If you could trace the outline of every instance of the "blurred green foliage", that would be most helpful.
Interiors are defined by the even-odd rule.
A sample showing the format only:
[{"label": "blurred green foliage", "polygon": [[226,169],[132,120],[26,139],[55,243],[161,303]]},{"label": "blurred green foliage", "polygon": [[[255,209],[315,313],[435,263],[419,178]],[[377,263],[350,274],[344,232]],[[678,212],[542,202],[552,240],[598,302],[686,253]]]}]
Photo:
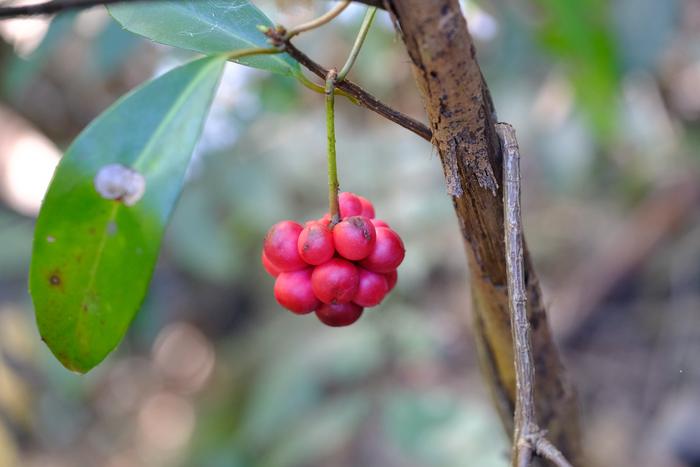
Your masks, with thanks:
[{"label": "blurred green foliage", "polygon": [[[320,216],[326,209],[325,147],[322,97],[301,88],[293,79],[229,65],[164,243],[149,296],[121,348],[90,376],[78,378],[57,365],[39,338],[25,288],[32,220],[3,207],[0,222],[0,453],[22,467],[143,466],[348,466],[507,466],[509,447],[478,373],[475,352],[469,335],[467,275],[463,248],[436,154],[427,143],[342,99],[338,101],[338,143],[341,186],[373,199],[378,213],[406,239],[407,255],[395,294],[350,329],[341,331],[325,329],[311,317],[291,316],[273,302],[271,281],[259,265],[261,240],[270,224],[286,217],[300,221]],[[654,191],[697,173],[699,142],[692,79],[688,93],[682,85],[697,64],[698,33],[686,24],[690,2],[682,0],[539,1],[528,4],[478,3],[498,26],[496,36],[478,39],[477,49],[501,119],[515,124],[523,156],[525,229],[555,322],[569,316],[561,293],[629,221]],[[585,414],[584,437],[597,464],[652,467],[681,463],[674,450],[676,413],[695,414],[691,401],[700,379],[692,356],[697,355],[700,257],[698,212],[683,212],[676,228],[660,241],[660,251],[635,266],[611,298],[596,306],[596,317],[562,343],[564,358],[577,383]],[[91,35],[84,32],[85,15],[55,21],[40,47],[26,58],[8,54],[1,68],[6,78],[17,75],[2,102],[64,147],[99,111],[133,86],[192,57],[139,39],[106,22]],[[419,118],[424,116],[407,57],[386,15],[380,13],[350,78],[395,107]],[[354,6],[331,25],[298,38],[299,47],[325,66],[343,64],[363,12]],[[606,278],[659,222],[653,217],[627,237],[596,270]],[[295,25],[319,12],[294,2],[260,1],[255,3],[278,22]],[[478,15],[470,13],[469,23],[478,30]],[[577,284],[589,295],[595,283]]]},{"label": "blurred green foliage", "polygon": [[50,57],[55,48],[59,46],[63,37],[69,33],[73,27],[76,15],[72,13],[66,13],[56,16],[50,23],[49,28],[36,49],[27,58],[21,58],[15,55],[10,55],[5,64],[2,82],[3,97],[10,100],[23,93]]},{"label": "blurred green foliage", "polygon": [[539,29],[539,37],[544,47],[558,58],[564,65],[569,78],[576,90],[579,103],[587,113],[595,129],[602,140],[608,140],[615,135],[618,122],[619,103],[618,99],[620,75],[616,45],[612,35],[609,12],[610,4],[604,0],[587,0],[583,1],[569,0],[536,0],[543,11],[542,23]]}]

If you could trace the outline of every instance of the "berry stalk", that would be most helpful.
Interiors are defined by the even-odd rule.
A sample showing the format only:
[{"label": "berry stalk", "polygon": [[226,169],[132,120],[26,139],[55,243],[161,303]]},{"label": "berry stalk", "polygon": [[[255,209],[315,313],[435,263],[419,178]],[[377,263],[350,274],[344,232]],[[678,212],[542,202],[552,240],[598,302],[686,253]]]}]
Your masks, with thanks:
[{"label": "berry stalk", "polygon": [[325,89],[327,140],[327,160],[328,172],[329,194],[329,210],[331,218],[331,227],[340,221],[338,196],[339,186],[337,171],[336,154],[336,145],[334,115],[334,92],[337,75],[337,71],[334,67],[327,73]]},{"label": "berry stalk", "polygon": [[325,14],[308,22],[301,25],[297,26],[286,33],[285,39],[289,40],[298,34],[312,30],[324,25],[330,22],[346,9],[350,4],[350,0],[342,0],[341,2]]},{"label": "berry stalk", "polygon": [[349,56],[346,62],[337,76],[337,82],[343,81],[354,64],[374,19],[377,8],[375,7],[369,7],[366,12],[361,26]]}]

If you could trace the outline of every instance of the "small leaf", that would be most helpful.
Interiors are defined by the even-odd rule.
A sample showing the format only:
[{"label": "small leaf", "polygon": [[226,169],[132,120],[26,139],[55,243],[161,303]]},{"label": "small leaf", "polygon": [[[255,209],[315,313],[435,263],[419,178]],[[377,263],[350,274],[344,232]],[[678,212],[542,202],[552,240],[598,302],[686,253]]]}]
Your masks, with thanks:
[{"label": "small leaf", "polygon": [[[208,54],[225,53],[247,48],[266,48],[271,47],[265,35],[258,29],[259,25],[273,27],[272,22],[256,7],[247,0],[163,0],[158,2],[136,3],[125,3],[108,7],[110,14],[127,30],[164,44]],[[239,63],[277,73],[296,76],[301,74],[299,64],[287,54],[274,54],[244,57],[234,61]]]},{"label": "small leaf", "polygon": [[226,56],[215,56],[198,60],[177,68],[146,84],[119,100],[87,127],[70,147],[59,164],[45,198],[36,224],[30,275],[30,289],[42,338],[63,365],[72,370],[85,372],[97,365],[121,340],[144,298],[158,254],[161,239],[175,202],[182,188],[184,175],[222,72]]}]

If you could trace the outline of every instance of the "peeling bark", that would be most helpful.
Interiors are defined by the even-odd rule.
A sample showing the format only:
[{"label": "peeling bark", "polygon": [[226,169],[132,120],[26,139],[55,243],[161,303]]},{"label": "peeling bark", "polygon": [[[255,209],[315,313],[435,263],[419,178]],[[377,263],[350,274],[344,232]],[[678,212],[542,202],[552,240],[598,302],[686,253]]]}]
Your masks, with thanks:
[{"label": "peeling bark", "polygon": [[[474,299],[474,326],[482,368],[493,394],[505,429],[512,436],[516,392],[512,337],[508,309],[502,198],[502,161],[501,149],[495,129],[496,115],[488,89],[477,62],[475,49],[457,0],[386,0],[385,6],[393,16],[412,62],[416,81],[421,91],[433,136],[433,143],[438,149],[445,175],[448,192],[451,196],[464,240],[471,274],[470,281]],[[567,379],[549,330],[539,284],[525,245],[525,281],[528,297],[528,318],[531,324],[535,370],[535,403],[540,426],[548,431],[548,438],[577,466],[583,465],[578,424],[578,409],[574,391]]]}]

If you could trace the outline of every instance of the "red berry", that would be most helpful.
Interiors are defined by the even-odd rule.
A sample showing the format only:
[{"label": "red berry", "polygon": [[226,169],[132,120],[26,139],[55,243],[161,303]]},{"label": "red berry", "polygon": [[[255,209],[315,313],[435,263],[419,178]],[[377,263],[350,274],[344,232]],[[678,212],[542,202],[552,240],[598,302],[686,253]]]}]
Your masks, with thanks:
[{"label": "red berry", "polygon": [[371,219],[372,224],[376,227],[375,228],[383,227],[387,227],[388,228],[389,226],[385,221],[377,219]]},{"label": "red berry", "polygon": [[307,263],[313,265],[318,265],[323,263],[332,258],[335,252],[333,236],[327,225],[317,221],[312,221],[307,223],[301,232],[298,239],[298,251],[301,258]]},{"label": "red berry", "polygon": [[385,274],[384,275],[387,281],[388,287],[388,291],[390,292],[394,288],[396,284],[398,279],[398,275],[396,270],[395,270]]},{"label": "red berry", "polygon": [[327,262],[314,268],[311,279],[312,288],[317,298],[323,302],[329,304],[346,303],[351,301],[356,294],[359,282],[359,274],[357,269],[351,262],[338,258],[333,258]]},{"label": "red berry", "polygon": [[341,192],[338,197],[340,216],[342,220],[347,217],[360,215],[362,212],[362,205],[360,200],[355,194],[348,192]]},{"label": "red berry", "polygon": [[265,238],[264,245],[264,253],[268,259],[279,271],[284,272],[292,271],[302,269],[307,266],[303,259],[300,257],[297,246],[299,236],[302,230],[301,224],[291,221],[281,221],[271,227]]},{"label": "red berry", "polygon": [[323,217],[318,220],[318,222],[319,222],[328,227],[331,221],[331,217],[330,213],[326,213]]},{"label": "red berry", "polygon": [[274,292],[275,297],[279,304],[285,308],[297,314],[307,314],[320,306],[320,302],[314,294],[311,284],[312,268],[308,268],[302,270],[281,273],[275,281]]},{"label": "red berry", "polygon": [[277,277],[280,273],[280,272],[270,261],[265,254],[264,250],[261,255],[261,260],[264,267],[268,274],[273,277]]},{"label": "red berry", "polygon": [[336,249],[341,256],[350,260],[359,260],[368,256],[372,250],[374,246],[376,235],[375,228],[368,218],[360,216],[353,216],[347,218],[336,225],[333,229],[333,237]]},{"label": "red berry", "polygon": [[362,207],[361,214],[363,216],[372,219],[375,217],[375,212],[373,204],[367,199],[361,196],[356,195],[360,202]]},{"label": "red berry", "polygon": [[353,300],[354,303],[364,307],[372,307],[378,305],[383,299],[389,290],[387,278],[382,274],[376,273],[362,268],[358,268],[359,274],[359,283],[358,290]]},{"label": "red berry", "polygon": [[342,304],[324,304],[316,309],[316,315],[320,321],[329,326],[338,327],[350,325],[359,319],[363,312],[363,308],[355,303],[346,303]]},{"label": "red berry", "polygon": [[376,228],[376,239],[374,247],[369,255],[359,263],[361,266],[375,272],[388,273],[396,269],[400,265],[404,258],[405,254],[405,249],[403,243],[398,234],[389,228]]}]

